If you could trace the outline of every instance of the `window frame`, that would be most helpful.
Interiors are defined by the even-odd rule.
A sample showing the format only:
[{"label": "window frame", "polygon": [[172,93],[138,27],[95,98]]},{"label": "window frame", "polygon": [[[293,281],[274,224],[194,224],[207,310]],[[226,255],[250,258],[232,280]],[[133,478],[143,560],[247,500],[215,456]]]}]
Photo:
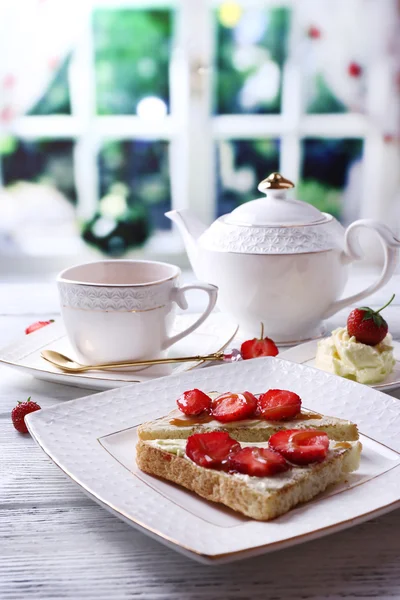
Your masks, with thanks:
[{"label": "window frame", "polygon": [[[295,56],[290,56],[283,69],[281,114],[277,115],[212,115],[213,73],[215,47],[213,12],[223,0],[95,0],[93,9],[142,8],[176,8],[175,34],[169,74],[170,82],[171,112],[162,122],[146,122],[134,115],[100,116],[96,113],[95,65],[92,24],[90,20],[73,52],[69,69],[69,81],[72,115],[23,116],[13,121],[9,133],[24,140],[47,139],[66,139],[74,141],[74,165],[78,218],[84,219],[92,217],[98,203],[99,185],[97,156],[103,140],[167,140],[169,144],[172,209],[192,209],[206,224],[214,221],[216,210],[216,150],[215,145],[218,141],[280,138],[280,171],[295,182],[300,181],[303,139],[308,137],[319,138],[360,138],[364,141],[362,180],[363,189],[359,217],[388,220],[395,188],[385,175],[385,163],[391,149],[385,141],[385,132],[382,125],[389,85],[390,71],[380,60],[368,66],[367,109],[365,114],[350,113],[336,114],[306,114],[303,101],[304,71]],[[290,36],[294,41],[299,34],[295,0],[247,0],[246,6],[278,7],[287,6],[293,9]],[[151,255],[152,250],[145,249],[146,255]],[[181,244],[175,252],[183,252]]]}]

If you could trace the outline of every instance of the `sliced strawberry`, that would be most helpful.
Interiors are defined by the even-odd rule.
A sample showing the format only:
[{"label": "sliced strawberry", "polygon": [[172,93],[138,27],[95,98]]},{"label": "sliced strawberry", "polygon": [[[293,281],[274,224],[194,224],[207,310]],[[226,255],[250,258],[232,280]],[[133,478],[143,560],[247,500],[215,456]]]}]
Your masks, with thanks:
[{"label": "sliced strawberry", "polygon": [[234,393],[228,392],[219,396],[212,401],[210,413],[217,420],[221,422],[228,422],[245,419],[254,416],[257,406],[257,400],[255,396],[249,392],[239,393]]},{"label": "sliced strawberry", "polygon": [[259,339],[255,338],[244,342],[241,345],[241,349],[240,349],[243,360],[255,358],[263,356],[274,356],[278,355],[279,351],[272,339],[265,337],[267,338]]},{"label": "sliced strawberry", "polygon": [[177,400],[177,404],[180,410],[185,414],[191,416],[196,416],[209,409],[211,405],[211,398],[199,389],[193,389],[184,392]]},{"label": "sliced strawberry", "polygon": [[257,414],[262,419],[278,421],[294,418],[301,410],[301,398],[295,393],[287,390],[271,389],[265,393],[260,395],[258,399]]},{"label": "sliced strawberry", "polygon": [[211,432],[194,434],[188,437],[186,447],[186,454],[191,460],[200,466],[211,468],[222,468],[231,454],[240,450],[240,444],[235,440],[230,437],[228,433],[216,431],[217,432]]},{"label": "sliced strawberry", "polygon": [[318,430],[306,429],[307,430],[295,429],[281,430],[271,436],[269,440],[269,446],[288,460],[297,465],[305,465],[317,462],[321,462],[326,458],[329,446],[329,439],[326,433]]},{"label": "sliced strawberry", "polygon": [[38,321],[28,326],[25,330],[25,334],[29,334],[37,330],[54,322],[54,321],[55,320],[51,319],[47,321]]},{"label": "sliced strawberry", "polygon": [[264,477],[287,471],[290,467],[282,455],[272,450],[265,448],[248,446],[242,449],[228,458],[228,469],[252,476],[260,477]]}]

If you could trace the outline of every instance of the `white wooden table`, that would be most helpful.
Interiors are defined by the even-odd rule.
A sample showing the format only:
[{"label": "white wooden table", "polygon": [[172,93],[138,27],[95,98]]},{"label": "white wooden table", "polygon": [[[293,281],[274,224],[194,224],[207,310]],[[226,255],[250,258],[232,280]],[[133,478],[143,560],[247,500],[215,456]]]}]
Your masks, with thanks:
[{"label": "white wooden table", "polygon": [[[400,510],[340,533],[290,549],[225,566],[211,567],[199,565],[143,535],[108,513],[89,499],[43,454],[30,437],[18,434],[11,425],[10,412],[15,404],[31,395],[43,408],[89,394],[85,390],[37,381],[6,368],[0,370],[0,600],[48,599],[80,599],[116,600],[128,598],[210,600],[247,599],[278,600],[299,599],[400,598]],[[55,290],[51,284],[2,284],[0,288],[0,345],[7,344],[37,317],[54,317],[58,310]],[[384,311],[394,337],[400,340],[400,275],[367,303],[375,307],[384,303],[393,291],[397,292],[396,304]],[[365,287],[364,274],[356,274],[349,287],[353,289]],[[331,319],[330,326],[337,326],[345,322],[347,310]],[[400,398],[400,389],[391,394]]]}]

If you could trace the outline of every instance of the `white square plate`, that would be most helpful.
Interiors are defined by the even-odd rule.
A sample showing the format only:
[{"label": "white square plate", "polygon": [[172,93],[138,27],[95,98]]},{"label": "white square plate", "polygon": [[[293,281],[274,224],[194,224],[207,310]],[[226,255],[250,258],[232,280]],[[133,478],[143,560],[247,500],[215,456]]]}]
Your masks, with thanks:
[{"label": "white square plate", "polygon": [[[375,390],[312,368],[275,358],[262,358],[182,373],[136,385],[119,388],[36,412],[27,417],[29,429],[38,443],[57,465],[99,503],[127,522],[172,547],[202,562],[226,562],[283,548],[338,531],[394,509],[400,504],[399,466],[400,462],[400,402]],[[143,422],[164,415],[175,407],[175,400],[183,391],[195,387],[205,390],[236,391],[247,389],[255,393],[274,387],[293,390],[301,396],[305,407],[318,412],[352,420],[358,424],[364,447],[359,471],[348,478],[348,482],[332,488],[317,498],[270,522],[258,522],[239,515],[230,510],[208,502],[183,489],[139,472],[134,461],[136,432],[135,428]]]}]

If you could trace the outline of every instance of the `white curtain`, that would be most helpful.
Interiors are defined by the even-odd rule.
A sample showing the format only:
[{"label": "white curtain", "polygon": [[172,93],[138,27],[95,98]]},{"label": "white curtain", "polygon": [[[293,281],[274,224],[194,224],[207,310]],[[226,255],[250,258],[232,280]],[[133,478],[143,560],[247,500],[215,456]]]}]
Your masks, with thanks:
[{"label": "white curtain", "polygon": [[91,0],[0,0],[0,128],[7,128],[14,118],[26,113],[42,96],[60,65],[74,45],[75,40],[85,25],[90,13]]}]

